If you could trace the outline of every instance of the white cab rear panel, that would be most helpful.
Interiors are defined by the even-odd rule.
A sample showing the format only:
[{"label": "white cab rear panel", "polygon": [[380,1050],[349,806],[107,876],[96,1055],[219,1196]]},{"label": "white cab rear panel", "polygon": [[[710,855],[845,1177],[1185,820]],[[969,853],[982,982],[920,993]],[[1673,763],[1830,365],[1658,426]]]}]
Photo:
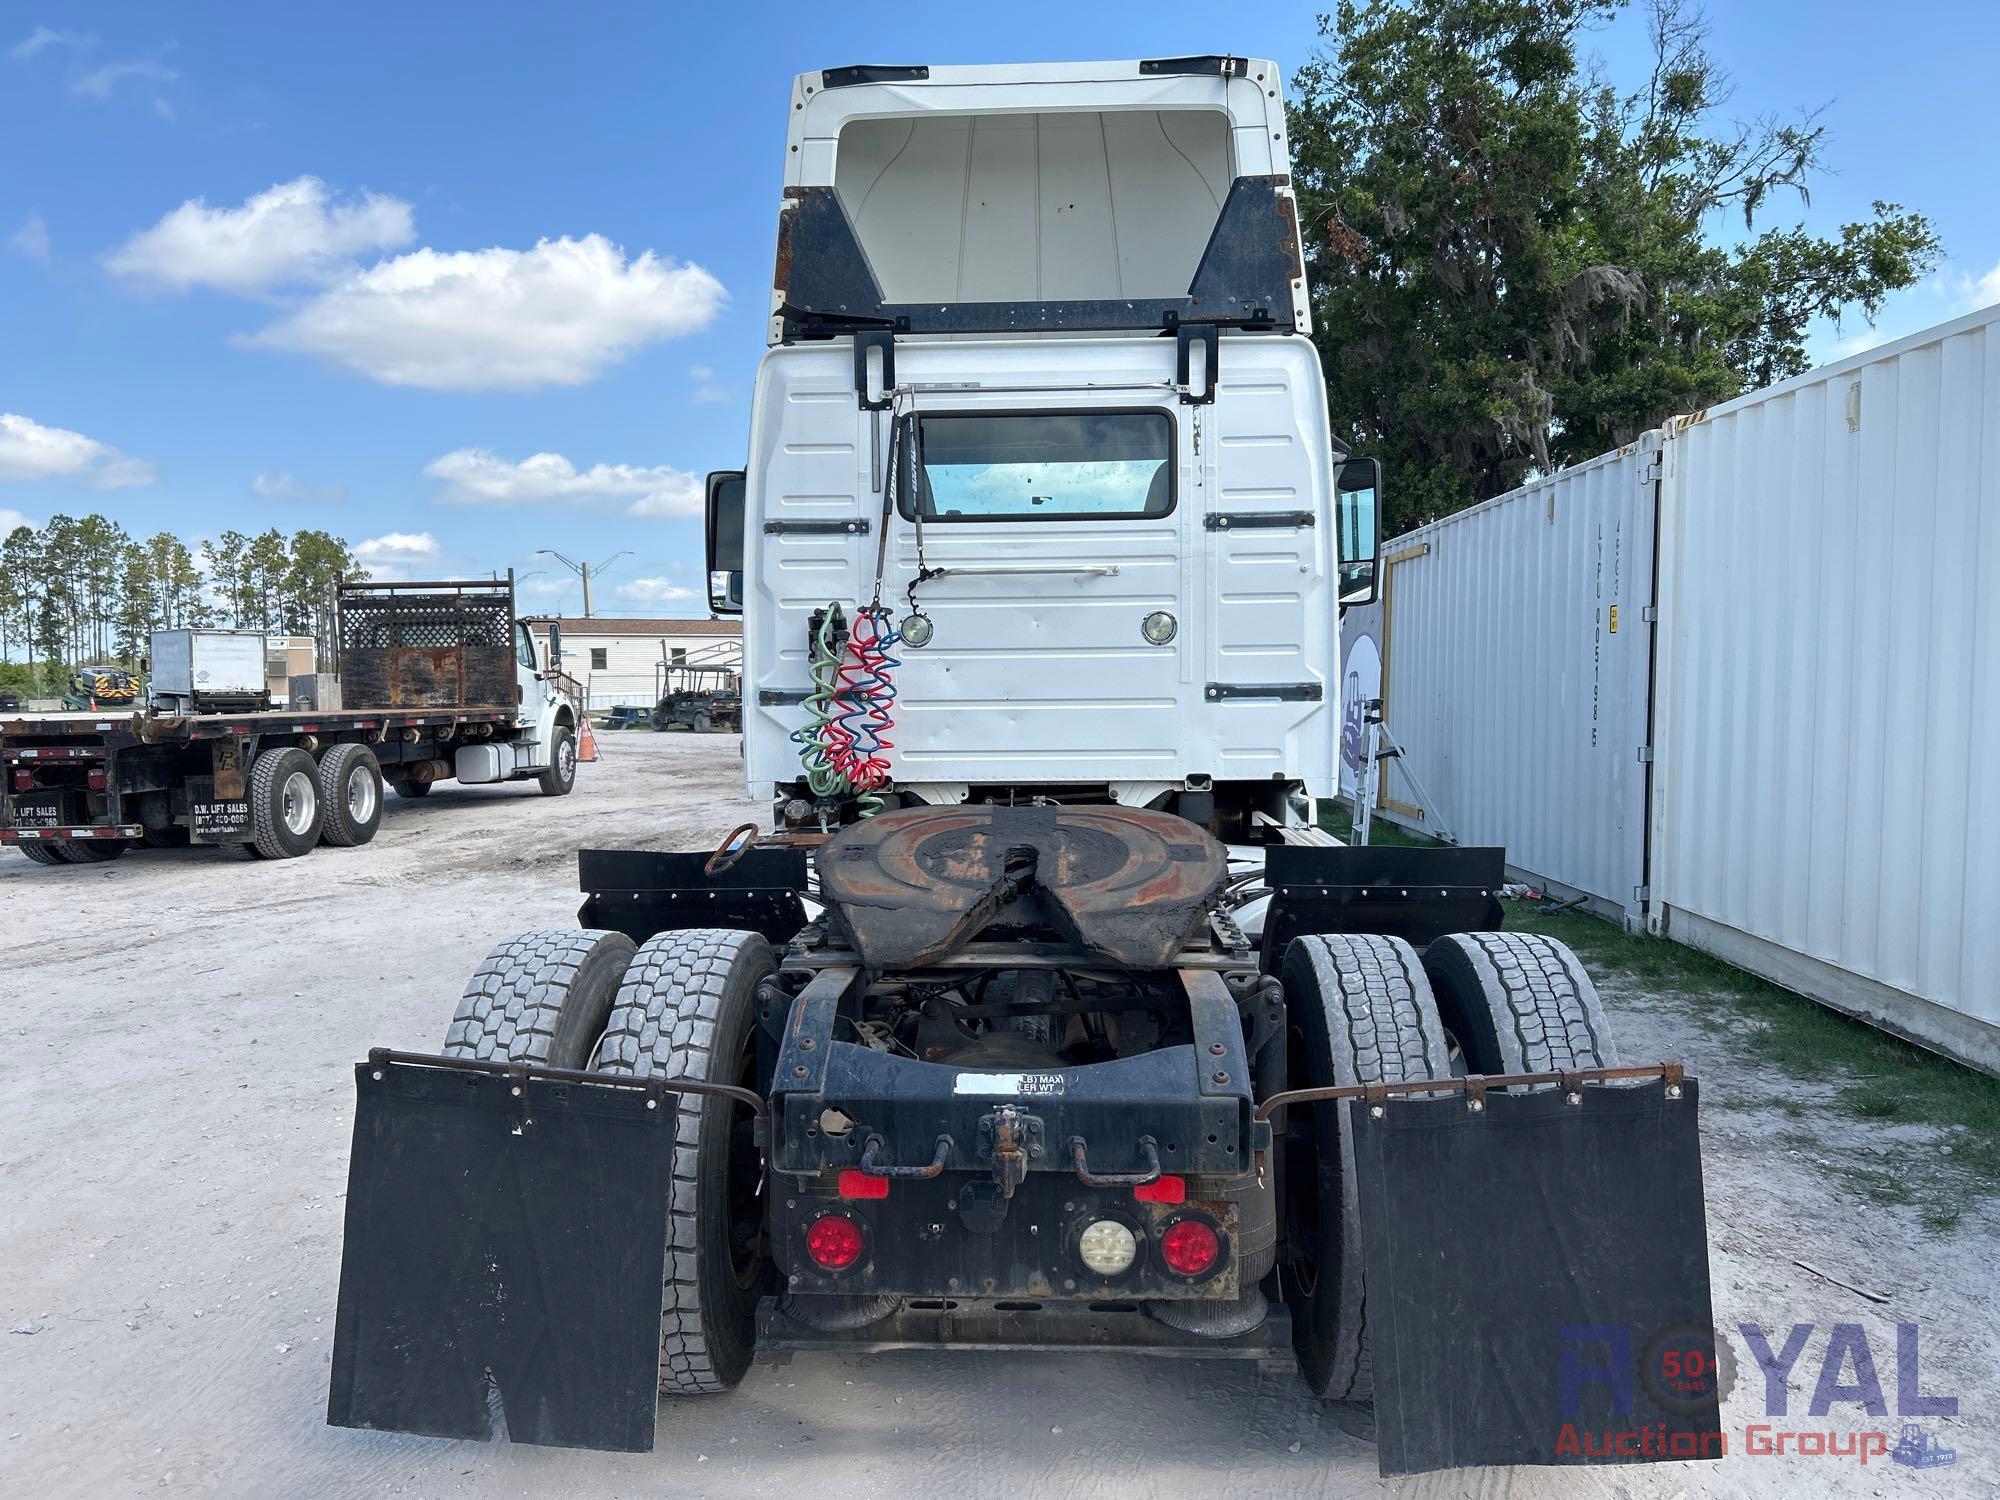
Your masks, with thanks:
[{"label": "white cab rear panel", "polygon": [[[1172,388],[1172,339],[1100,336],[982,341],[898,339],[897,374],[919,414],[1129,410],[1164,412],[1172,423],[1173,510],[1159,517],[926,521],[923,552],[931,567],[1009,569],[925,581],[916,594],[936,633],[925,648],[902,648],[890,761],[899,784],[1181,785],[1191,775],[1226,781],[1300,780],[1317,797],[1333,794],[1335,610],[1329,578],[1331,466],[1321,371],[1309,340],[1281,335],[1223,336],[1215,403],[1184,405]],[[874,589],[891,418],[858,408],[851,347],[845,341],[773,348],[760,370],[747,471],[745,752],[747,788],[756,796],[800,771],[790,733],[806,720],[803,707],[760,702],[760,692],[806,689],[808,616],[836,600],[849,615]],[[915,523],[892,514],[881,598],[900,622],[918,562]],[[767,521],[865,519],[867,534],[767,534]],[[1178,617],[1179,635],[1165,647],[1147,643],[1140,623],[1157,609]],[[1316,524],[1243,525],[1241,517],[1309,512]],[[1293,696],[1227,696],[1260,686],[1283,688]],[[1227,515],[1237,523],[1214,529],[1204,519]]]}]

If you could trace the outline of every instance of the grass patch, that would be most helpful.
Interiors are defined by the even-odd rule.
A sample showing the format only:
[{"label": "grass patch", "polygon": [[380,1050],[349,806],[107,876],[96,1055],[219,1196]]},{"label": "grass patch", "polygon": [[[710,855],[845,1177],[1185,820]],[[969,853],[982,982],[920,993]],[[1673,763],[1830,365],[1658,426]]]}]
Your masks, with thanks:
[{"label": "grass patch", "polygon": [[[1377,816],[1372,822],[1370,844],[1397,847],[1438,847],[1439,841],[1427,835],[1417,833]],[[1320,799],[1318,807],[1318,826],[1346,842],[1353,842],[1353,826],[1351,814],[1347,807],[1329,799]]]},{"label": "grass patch", "polygon": [[[2000,1195],[2000,1079],[1965,1068],[1681,944],[1635,935],[1585,913],[1541,914],[1528,901],[1507,901],[1507,928],[1546,933],[1571,945],[1593,971],[1652,990],[1686,997],[1696,1020],[1723,1035],[1746,1060],[1773,1064],[1797,1079],[1832,1086],[1815,1101],[1833,1113],[1861,1121],[1932,1127],[1943,1137],[1929,1144],[1895,1143],[1880,1155],[1827,1147],[1806,1131],[1785,1132],[1780,1138],[1875,1202],[1922,1203],[1925,1227],[1939,1231],[1956,1225],[1980,1197]],[[1809,1119],[1812,1112],[1802,1100],[1780,1099],[1774,1106],[1792,1119]]]}]

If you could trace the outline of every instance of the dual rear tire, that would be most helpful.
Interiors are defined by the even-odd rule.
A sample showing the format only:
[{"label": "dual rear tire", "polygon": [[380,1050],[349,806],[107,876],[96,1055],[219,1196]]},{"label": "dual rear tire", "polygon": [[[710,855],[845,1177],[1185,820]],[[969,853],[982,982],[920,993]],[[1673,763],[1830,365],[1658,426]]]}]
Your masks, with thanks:
[{"label": "dual rear tire", "polygon": [[[1283,959],[1282,976],[1288,1007],[1289,1088],[1420,1081],[1468,1073],[1547,1072],[1618,1064],[1594,985],[1568,946],[1536,933],[1469,933],[1440,937],[1421,955],[1404,939],[1372,935],[1318,935],[1294,940]],[[1332,1402],[1368,1403],[1374,1392],[1350,1101],[1292,1108],[1282,1136],[1283,1195],[1295,1347],[1302,1375],[1315,1394]]]},{"label": "dual rear tire", "polygon": [[[530,932],[495,947],[470,980],[447,1035],[444,1055],[644,1077],[687,1078],[757,1087],[755,1040],[757,987],[776,969],[770,944],[759,934],[723,928],[661,933],[637,948],[624,934],[596,930]],[[673,1395],[712,1394],[734,1387],[747,1371],[754,1351],[755,1306],[772,1279],[764,1229],[761,1166],[748,1109],[725,1098],[685,1096],[677,1109],[661,1318],[660,1390]]]}]

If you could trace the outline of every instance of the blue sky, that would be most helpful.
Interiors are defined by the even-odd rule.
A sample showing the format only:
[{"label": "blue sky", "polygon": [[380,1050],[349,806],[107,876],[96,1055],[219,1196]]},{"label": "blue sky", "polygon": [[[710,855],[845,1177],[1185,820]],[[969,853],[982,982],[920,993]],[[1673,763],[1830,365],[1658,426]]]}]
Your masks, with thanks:
[{"label": "blue sky", "polygon": [[[537,547],[595,561],[626,550],[599,585],[599,612],[698,613],[700,541],[691,477],[742,458],[749,384],[762,349],[789,86],[796,71],[857,61],[987,62],[1232,52],[1277,58],[1288,74],[1315,45],[1311,6],[1193,6],[1014,2],[1003,8],[910,6],[878,15],[843,6],[359,5],[320,8],[0,3],[0,414],[0,526],[99,509],[137,534],[323,527],[366,547],[382,570],[428,576],[515,566],[533,607],[578,610],[574,580]],[[1934,216],[1951,259],[1935,279],[1894,299],[1876,329],[1825,330],[1815,348],[1828,356],[2000,300],[2000,206],[1990,188],[1996,141],[1990,63],[2000,52],[2000,7],[1962,3],[1892,6],[1784,1],[1717,7],[1712,48],[1736,81],[1733,115],[1825,104],[1835,170],[1793,216],[1826,229],[1887,198]],[[1643,25],[1629,14],[1594,38],[1614,82],[1643,67]]]}]

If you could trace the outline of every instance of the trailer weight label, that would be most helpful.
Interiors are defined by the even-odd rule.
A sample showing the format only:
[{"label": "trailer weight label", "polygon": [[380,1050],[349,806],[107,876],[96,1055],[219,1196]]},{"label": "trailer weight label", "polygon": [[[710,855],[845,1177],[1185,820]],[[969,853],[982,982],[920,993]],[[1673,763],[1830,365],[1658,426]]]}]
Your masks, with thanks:
[{"label": "trailer weight label", "polygon": [[249,802],[232,800],[193,801],[190,805],[191,832],[195,838],[225,841],[246,839],[252,830]]},{"label": "trailer weight label", "polygon": [[1001,1097],[1042,1097],[1060,1095],[1065,1092],[1065,1075],[1059,1072],[998,1073],[966,1072],[956,1074],[953,1091],[957,1095]]}]

